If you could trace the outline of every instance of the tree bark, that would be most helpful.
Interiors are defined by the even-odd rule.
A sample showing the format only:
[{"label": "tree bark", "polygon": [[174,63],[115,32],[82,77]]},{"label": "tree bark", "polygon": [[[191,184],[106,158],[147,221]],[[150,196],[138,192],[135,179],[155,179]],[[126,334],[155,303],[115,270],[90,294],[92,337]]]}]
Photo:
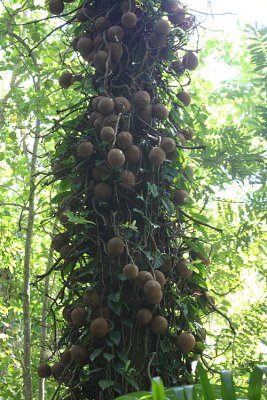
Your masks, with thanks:
[{"label": "tree bark", "polygon": [[[40,360],[40,363],[46,362],[45,361],[47,357],[46,354],[46,345],[47,325],[48,303],[48,299],[47,294],[49,291],[50,277],[49,273],[45,278],[44,285],[44,292],[42,308],[42,322],[41,335],[40,352],[39,356]],[[45,400],[45,379],[39,378],[38,391],[38,400]],[[47,262],[47,267],[46,271],[49,271],[53,261],[53,249],[50,245],[50,249]],[[54,235],[56,225],[56,221],[53,228],[53,233]]]}]

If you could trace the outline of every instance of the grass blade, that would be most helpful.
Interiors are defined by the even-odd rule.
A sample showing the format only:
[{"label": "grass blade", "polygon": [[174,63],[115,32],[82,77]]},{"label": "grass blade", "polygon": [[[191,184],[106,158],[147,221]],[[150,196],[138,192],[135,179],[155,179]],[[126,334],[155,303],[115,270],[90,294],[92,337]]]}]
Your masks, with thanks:
[{"label": "grass blade", "polygon": [[263,374],[267,374],[267,367],[262,366],[259,366],[255,367],[250,375],[248,393],[248,399],[251,400],[259,400],[261,399],[261,395],[263,382]]},{"label": "grass blade", "polygon": [[157,377],[152,379],[152,396],[153,400],[166,400],[166,396],[163,383],[160,377]]},{"label": "grass blade", "polygon": [[167,398],[169,398],[171,400],[186,400],[184,396],[184,392],[182,387],[174,387],[176,388],[169,389],[165,391]]},{"label": "grass blade", "polygon": [[225,400],[236,400],[236,394],[233,379],[233,375],[231,370],[223,370],[222,372],[221,370],[221,374],[222,394],[222,399]]},{"label": "grass blade", "polygon": [[194,386],[192,385],[186,385],[188,386],[184,386],[184,391],[186,400],[194,400]]},{"label": "grass blade", "polygon": [[216,400],[213,390],[212,385],[210,384],[208,376],[206,371],[201,363],[198,363],[197,367],[197,371],[199,375],[201,382],[203,391],[203,395],[205,400]]}]

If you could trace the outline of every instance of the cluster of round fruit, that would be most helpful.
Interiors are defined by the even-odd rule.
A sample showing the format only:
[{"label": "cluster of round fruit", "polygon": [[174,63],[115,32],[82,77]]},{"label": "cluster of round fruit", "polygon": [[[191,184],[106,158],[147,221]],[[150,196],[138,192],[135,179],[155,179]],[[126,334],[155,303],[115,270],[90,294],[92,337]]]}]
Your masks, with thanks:
[{"label": "cluster of round fruit", "polygon": [[[71,345],[71,348],[64,351],[60,356],[60,362],[54,363],[52,367],[47,363],[41,363],[37,371],[40,378],[48,378],[52,376],[56,379],[62,379],[64,384],[68,386],[74,373],[69,372],[69,367],[72,362],[74,362],[82,366],[89,363],[90,353],[87,347],[79,344]],[[163,335],[167,333],[168,329],[168,322],[163,316],[153,316],[149,309],[140,309],[137,314],[136,318],[139,323],[145,325],[149,323],[150,330],[158,335]],[[175,344],[182,353],[186,354],[194,349],[196,342],[195,338],[191,332],[186,331],[179,333],[175,340]]]},{"label": "cluster of round fruit", "polygon": [[188,11],[184,5],[182,5],[180,1],[176,0],[162,0],[161,2],[161,6],[162,10],[166,12],[168,16],[168,19],[176,26],[177,26],[185,31],[188,31],[194,24],[194,18]]}]

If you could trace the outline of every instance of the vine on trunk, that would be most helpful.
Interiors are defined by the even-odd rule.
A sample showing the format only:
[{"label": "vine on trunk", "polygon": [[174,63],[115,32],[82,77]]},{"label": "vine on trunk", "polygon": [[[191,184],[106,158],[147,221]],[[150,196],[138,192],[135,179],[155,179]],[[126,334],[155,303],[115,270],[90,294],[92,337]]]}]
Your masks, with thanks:
[{"label": "vine on trunk", "polygon": [[[182,209],[191,209],[190,187],[193,179],[193,169],[189,164],[185,149],[195,133],[192,128],[183,125],[183,111],[192,101],[186,87],[190,81],[189,71],[198,67],[197,53],[187,49],[190,38],[197,29],[196,20],[186,7],[174,0],[150,1],[129,1],[99,0],[85,2],[69,14],[77,36],[72,39],[72,48],[77,52],[83,66],[82,75],[64,71],[59,80],[60,87],[67,89],[74,84],[86,96],[82,102],[83,112],[69,122],[62,118],[55,128],[62,133],[53,157],[53,181],[60,182],[60,192],[54,200],[59,203],[57,213],[61,226],[53,241],[53,247],[60,254],[51,270],[60,275],[63,286],[54,305],[55,310],[61,307],[64,324],[56,351],[61,357],[52,365],[45,363],[40,365],[38,371],[41,377],[53,376],[59,383],[53,399],[112,399],[118,395],[141,389],[149,389],[151,376],[161,375],[166,386],[192,381],[191,362],[204,347],[205,331],[200,322],[202,316],[212,310],[213,299],[206,292],[204,268],[209,262],[207,255],[199,253],[190,218]],[[60,0],[50,0],[49,9],[54,14],[62,14],[66,5]],[[90,83],[96,94],[86,92]]]}]

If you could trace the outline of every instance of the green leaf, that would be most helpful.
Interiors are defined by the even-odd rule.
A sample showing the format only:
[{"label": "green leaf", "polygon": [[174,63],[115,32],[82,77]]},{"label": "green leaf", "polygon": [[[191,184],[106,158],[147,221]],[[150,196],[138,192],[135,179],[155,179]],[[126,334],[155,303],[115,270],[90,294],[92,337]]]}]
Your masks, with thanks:
[{"label": "green leaf", "polygon": [[121,338],[121,334],[120,331],[111,331],[109,334],[110,339],[112,340],[114,344],[118,346],[120,342]]},{"label": "green leaf", "polygon": [[102,390],[104,390],[108,388],[113,386],[115,383],[115,381],[111,380],[100,380],[98,383]]},{"label": "green leaf", "polygon": [[209,379],[206,371],[201,363],[198,363],[197,367],[197,371],[200,377],[201,382],[203,390],[203,395],[205,400],[216,400],[216,398],[215,398],[212,386],[209,381]]},{"label": "green leaf", "polygon": [[220,372],[222,373],[221,374],[222,392],[222,396],[223,400],[236,400],[236,396],[234,384],[233,382],[233,378],[232,371],[228,370],[224,370]]},{"label": "green leaf", "polygon": [[152,396],[153,400],[165,400],[166,398],[165,392],[164,390],[164,386],[162,381],[160,377],[157,377],[152,379]]},{"label": "green leaf", "polygon": [[94,350],[90,356],[90,360],[93,361],[102,353],[103,349],[104,348],[98,348]]},{"label": "green leaf", "polygon": [[168,398],[180,400],[185,400],[183,387],[175,387],[177,388],[168,389],[165,393]]},{"label": "green leaf", "polygon": [[135,390],[139,390],[139,386],[138,384],[133,378],[126,375],[125,378],[128,383],[130,383],[130,384]]},{"label": "green leaf", "polygon": [[53,198],[52,197],[51,203],[53,204],[57,204],[61,202],[64,198],[72,194],[72,192],[70,191],[66,191],[58,194]]},{"label": "green leaf", "polygon": [[104,353],[103,356],[108,362],[109,362],[114,359],[115,355],[113,354],[108,353]]},{"label": "green leaf", "polygon": [[150,195],[151,193],[154,198],[158,197],[158,188],[155,184],[151,184],[150,182],[147,183],[148,188],[148,192]]},{"label": "green leaf", "polygon": [[192,385],[186,385],[188,386],[184,386],[184,391],[186,400],[193,400],[194,398],[194,386]]},{"label": "green leaf", "polygon": [[251,400],[259,400],[261,399],[261,395],[263,382],[263,374],[267,375],[267,367],[263,366],[259,366],[255,367],[250,375],[248,393],[248,399]]},{"label": "green leaf", "polygon": [[68,217],[69,222],[76,224],[82,224],[97,225],[94,222],[90,221],[89,221],[82,216],[76,216],[73,212],[69,211],[65,211],[65,213]]}]

